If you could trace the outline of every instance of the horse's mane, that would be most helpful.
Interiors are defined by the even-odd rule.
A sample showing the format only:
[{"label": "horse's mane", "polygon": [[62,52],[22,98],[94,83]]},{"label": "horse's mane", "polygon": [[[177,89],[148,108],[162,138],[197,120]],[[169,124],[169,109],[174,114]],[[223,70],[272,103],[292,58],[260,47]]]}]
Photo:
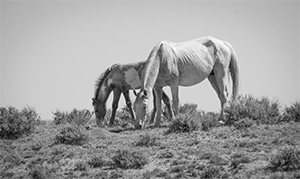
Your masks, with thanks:
[{"label": "horse's mane", "polygon": [[105,72],[104,72],[100,75],[96,81],[95,88],[95,95],[94,99],[97,99],[99,94],[100,89],[104,81],[104,80],[107,76],[115,67],[119,65],[120,64],[113,64],[113,65],[106,69]]}]

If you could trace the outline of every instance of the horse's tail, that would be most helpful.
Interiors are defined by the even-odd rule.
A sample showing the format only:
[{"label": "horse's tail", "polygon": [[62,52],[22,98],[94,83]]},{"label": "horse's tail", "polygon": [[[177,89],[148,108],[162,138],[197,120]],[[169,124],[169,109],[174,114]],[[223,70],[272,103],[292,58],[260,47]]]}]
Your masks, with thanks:
[{"label": "horse's tail", "polygon": [[237,56],[231,44],[230,44],[226,42],[225,44],[227,45],[231,52],[231,57],[230,62],[229,69],[231,76],[233,84],[232,99],[234,101],[236,100],[238,95],[239,89],[239,68],[237,62]]}]

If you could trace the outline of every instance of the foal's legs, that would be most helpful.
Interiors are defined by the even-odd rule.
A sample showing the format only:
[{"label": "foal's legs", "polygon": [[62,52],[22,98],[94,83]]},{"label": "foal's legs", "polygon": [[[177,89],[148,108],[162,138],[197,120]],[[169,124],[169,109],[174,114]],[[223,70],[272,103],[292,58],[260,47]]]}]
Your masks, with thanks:
[{"label": "foal's legs", "polygon": [[129,93],[129,89],[128,91],[123,92],[123,94],[125,98],[127,107],[129,108],[131,116],[132,116],[132,120],[134,121],[134,125],[136,129],[140,129],[141,127],[139,123],[139,120],[137,120],[134,112],[132,108],[132,103],[130,99]]},{"label": "foal's legs", "polygon": [[116,112],[116,111],[118,107],[118,103],[120,98],[121,92],[120,90],[116,89],[112,92],[114,92],[114,95],[112,107],[112,112],[110,120],[109,125],[113,125],[114,123]]},{"label": "foal's legs", "polygon": [[132,118],[132,119],[134,122],[136,118],[132,108],[132,103],[130,99],[129,92],[129,90],[128,90],[124,92],[123,91],[123,95],[125,99],[126,103],[127,106],[130,112],[130,114]]}]

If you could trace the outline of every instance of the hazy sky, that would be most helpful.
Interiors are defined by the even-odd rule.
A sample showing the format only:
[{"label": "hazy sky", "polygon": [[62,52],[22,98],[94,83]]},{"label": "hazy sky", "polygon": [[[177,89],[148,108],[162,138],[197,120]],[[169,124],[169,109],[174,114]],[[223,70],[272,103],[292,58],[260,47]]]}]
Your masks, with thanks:
[{"label": "hazy sky", "polygon": [[[300,99],[299,48],[299,1],[259,2],[215,1],[185,2],[172,1],[160,2],[142,2],[58,1],[14,1],[1,1],[1,106],[11,105],[21,109],[27,105],[34,107],[41,115],[43,119],[52,119],[52,112],[57,109],[64,110],[81,109],[85,108],[92,110],[91,99],[93,97],[95,81],[105,69],[115,63],[128,63],[146,60],[154,45],[162,40],[169,40],[175,42],[179,42],[209,35],[230,42],[233,46],[238,56],[241,78],[240,94],[252,94],[257,97],[266,96],[272,99],[278,99],[283,105],[287,105]],[[198,104],[198,108],[211,111],[216,111],[220,110],[219,99],[207,80],[195,86],[180,88],[180,103],[188,102]],[[120,106],[124,106],[124,99],[121,97]],[[112,94],[107,106],[111,107]]]}]

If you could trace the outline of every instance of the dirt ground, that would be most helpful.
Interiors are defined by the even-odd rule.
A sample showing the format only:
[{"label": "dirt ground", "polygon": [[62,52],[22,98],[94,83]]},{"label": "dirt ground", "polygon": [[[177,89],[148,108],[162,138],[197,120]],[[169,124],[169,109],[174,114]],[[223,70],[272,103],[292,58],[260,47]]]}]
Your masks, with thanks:
[{"label": "dirt ground", "polygon": [[237,129],[232,126],[224,126],[214,127],[206,131],[200,129],[189,133],[178,133],[164,134],[168,127],[138,130],[125,130],[118,133],[113,133],[94,125],[84,128],[89,137],[83,145],[56,144],[55,137],[63,127],[49,123],[38,125],[33,135],[14,140],[0,140],[0,178],[129,178],[235,178],[300,178],[300,171],[275,171],[270,169],[270,161],[279,151],[288,148],[300,148],[300,123],[285,123],[274,125],[254,125],[245,129]]}]

